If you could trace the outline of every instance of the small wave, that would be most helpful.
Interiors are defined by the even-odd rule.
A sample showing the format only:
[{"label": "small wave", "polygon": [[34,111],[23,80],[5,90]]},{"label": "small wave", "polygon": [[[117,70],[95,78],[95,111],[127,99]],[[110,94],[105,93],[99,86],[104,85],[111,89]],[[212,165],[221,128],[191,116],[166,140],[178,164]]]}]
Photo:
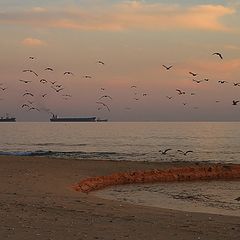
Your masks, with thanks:
[{"label": "small wave", "polygon": [[0,155],[17,156],[42,156],[60,158],[64,158],[85,159],[93,159],[98,160],[96,159],[103,160],[130,160],[133,158],[138,158],[147,154],[143,153],[122,153],[106,151],[104,152],[95,152],[75,151],[70,151],[72,152],[66,151],[67,152],[61,151],[48,151],[38,150],[36,151],[0,151]]}]

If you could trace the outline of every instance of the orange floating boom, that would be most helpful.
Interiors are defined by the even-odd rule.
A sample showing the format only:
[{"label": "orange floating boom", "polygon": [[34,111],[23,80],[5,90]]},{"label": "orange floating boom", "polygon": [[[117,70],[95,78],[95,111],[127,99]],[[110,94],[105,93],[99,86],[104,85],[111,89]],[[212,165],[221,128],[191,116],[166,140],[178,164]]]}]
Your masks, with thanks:
[{"label": "orange floating boom", "polygon": [[219,165],[207,166],[186,167],[167,169],[169,170],[159,170],[157,169],[145,171],[137,171],[122,173],[116,173],[106,176],[102,176],[87,178],[82,180],[77,184],[72,187],[77,191],[87,193],[92,191],[101,189],[105,188],[109,186],[126,184],[145,183],[167,182],[182,181],[210,180],[221,180],[219,179],[227,180],[231,180],[240,179],[240,165],[225,165],[217,164]]}]

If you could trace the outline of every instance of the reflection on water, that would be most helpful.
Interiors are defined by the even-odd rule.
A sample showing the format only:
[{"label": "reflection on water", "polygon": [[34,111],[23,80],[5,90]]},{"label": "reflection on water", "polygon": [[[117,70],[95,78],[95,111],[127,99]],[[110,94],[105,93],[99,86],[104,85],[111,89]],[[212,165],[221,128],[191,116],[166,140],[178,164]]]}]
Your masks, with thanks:
[{"label": "reflection on water", "polygon": [[95,192],[96,195],[103,198],[117,200],[130,203],[163,208],[194,212],[201,212],[236,216],[240,216],[240,203],[237,199],[240,195],[239,181],[204,181],[200,182],[188,182],[166,183],[136,185],[122,186],[117,186]]}]

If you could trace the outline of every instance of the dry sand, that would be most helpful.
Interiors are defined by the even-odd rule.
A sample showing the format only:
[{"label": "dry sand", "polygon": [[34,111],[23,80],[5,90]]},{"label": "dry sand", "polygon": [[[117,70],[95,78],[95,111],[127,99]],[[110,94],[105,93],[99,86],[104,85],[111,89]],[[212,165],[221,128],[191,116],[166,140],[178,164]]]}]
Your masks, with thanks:
[{"label": "dry sand", "polygon": [[107,240],[119,239],[170,240],[192,240],[196,239],[213,240],[240,240],[240,217],[185,212],[126,204],[115,201],[105,200],[98,198],[92,194],[86,194],[73,191],[71,185],[86,177],[109,174],[116,172],[158,168],[163,169],[173,166],[189,165],[189,163],[149,163],[104,161],[57,159],[30,157],[11,157],[0,156],[0,239],[29,240],[27,239],[58,240],[102,239]]}]

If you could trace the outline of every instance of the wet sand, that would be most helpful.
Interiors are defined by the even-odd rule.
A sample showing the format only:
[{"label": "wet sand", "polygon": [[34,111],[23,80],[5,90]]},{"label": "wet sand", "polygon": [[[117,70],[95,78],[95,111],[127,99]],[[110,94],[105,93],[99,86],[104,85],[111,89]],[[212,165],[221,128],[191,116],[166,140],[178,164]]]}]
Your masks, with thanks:
[{"label": "wet sand", "polygon": [[190,163],[167,163],[125,162],[101,161],[40,158],[34,157],[11,157],[0,156],[0,239],[25,239],[64,240],[69,239],[73,240],[88,239],[153,239],[186,240],[190,239],[231,240],[240,239],[240,217],[200,213],[194,213],[141,206],[98,198],[93,194],[86,194],[73,191],[72,185],[87,177],[110,174],[115,172],[119,172],[145,169],[165,169],[174,166],[188,166]]}]

